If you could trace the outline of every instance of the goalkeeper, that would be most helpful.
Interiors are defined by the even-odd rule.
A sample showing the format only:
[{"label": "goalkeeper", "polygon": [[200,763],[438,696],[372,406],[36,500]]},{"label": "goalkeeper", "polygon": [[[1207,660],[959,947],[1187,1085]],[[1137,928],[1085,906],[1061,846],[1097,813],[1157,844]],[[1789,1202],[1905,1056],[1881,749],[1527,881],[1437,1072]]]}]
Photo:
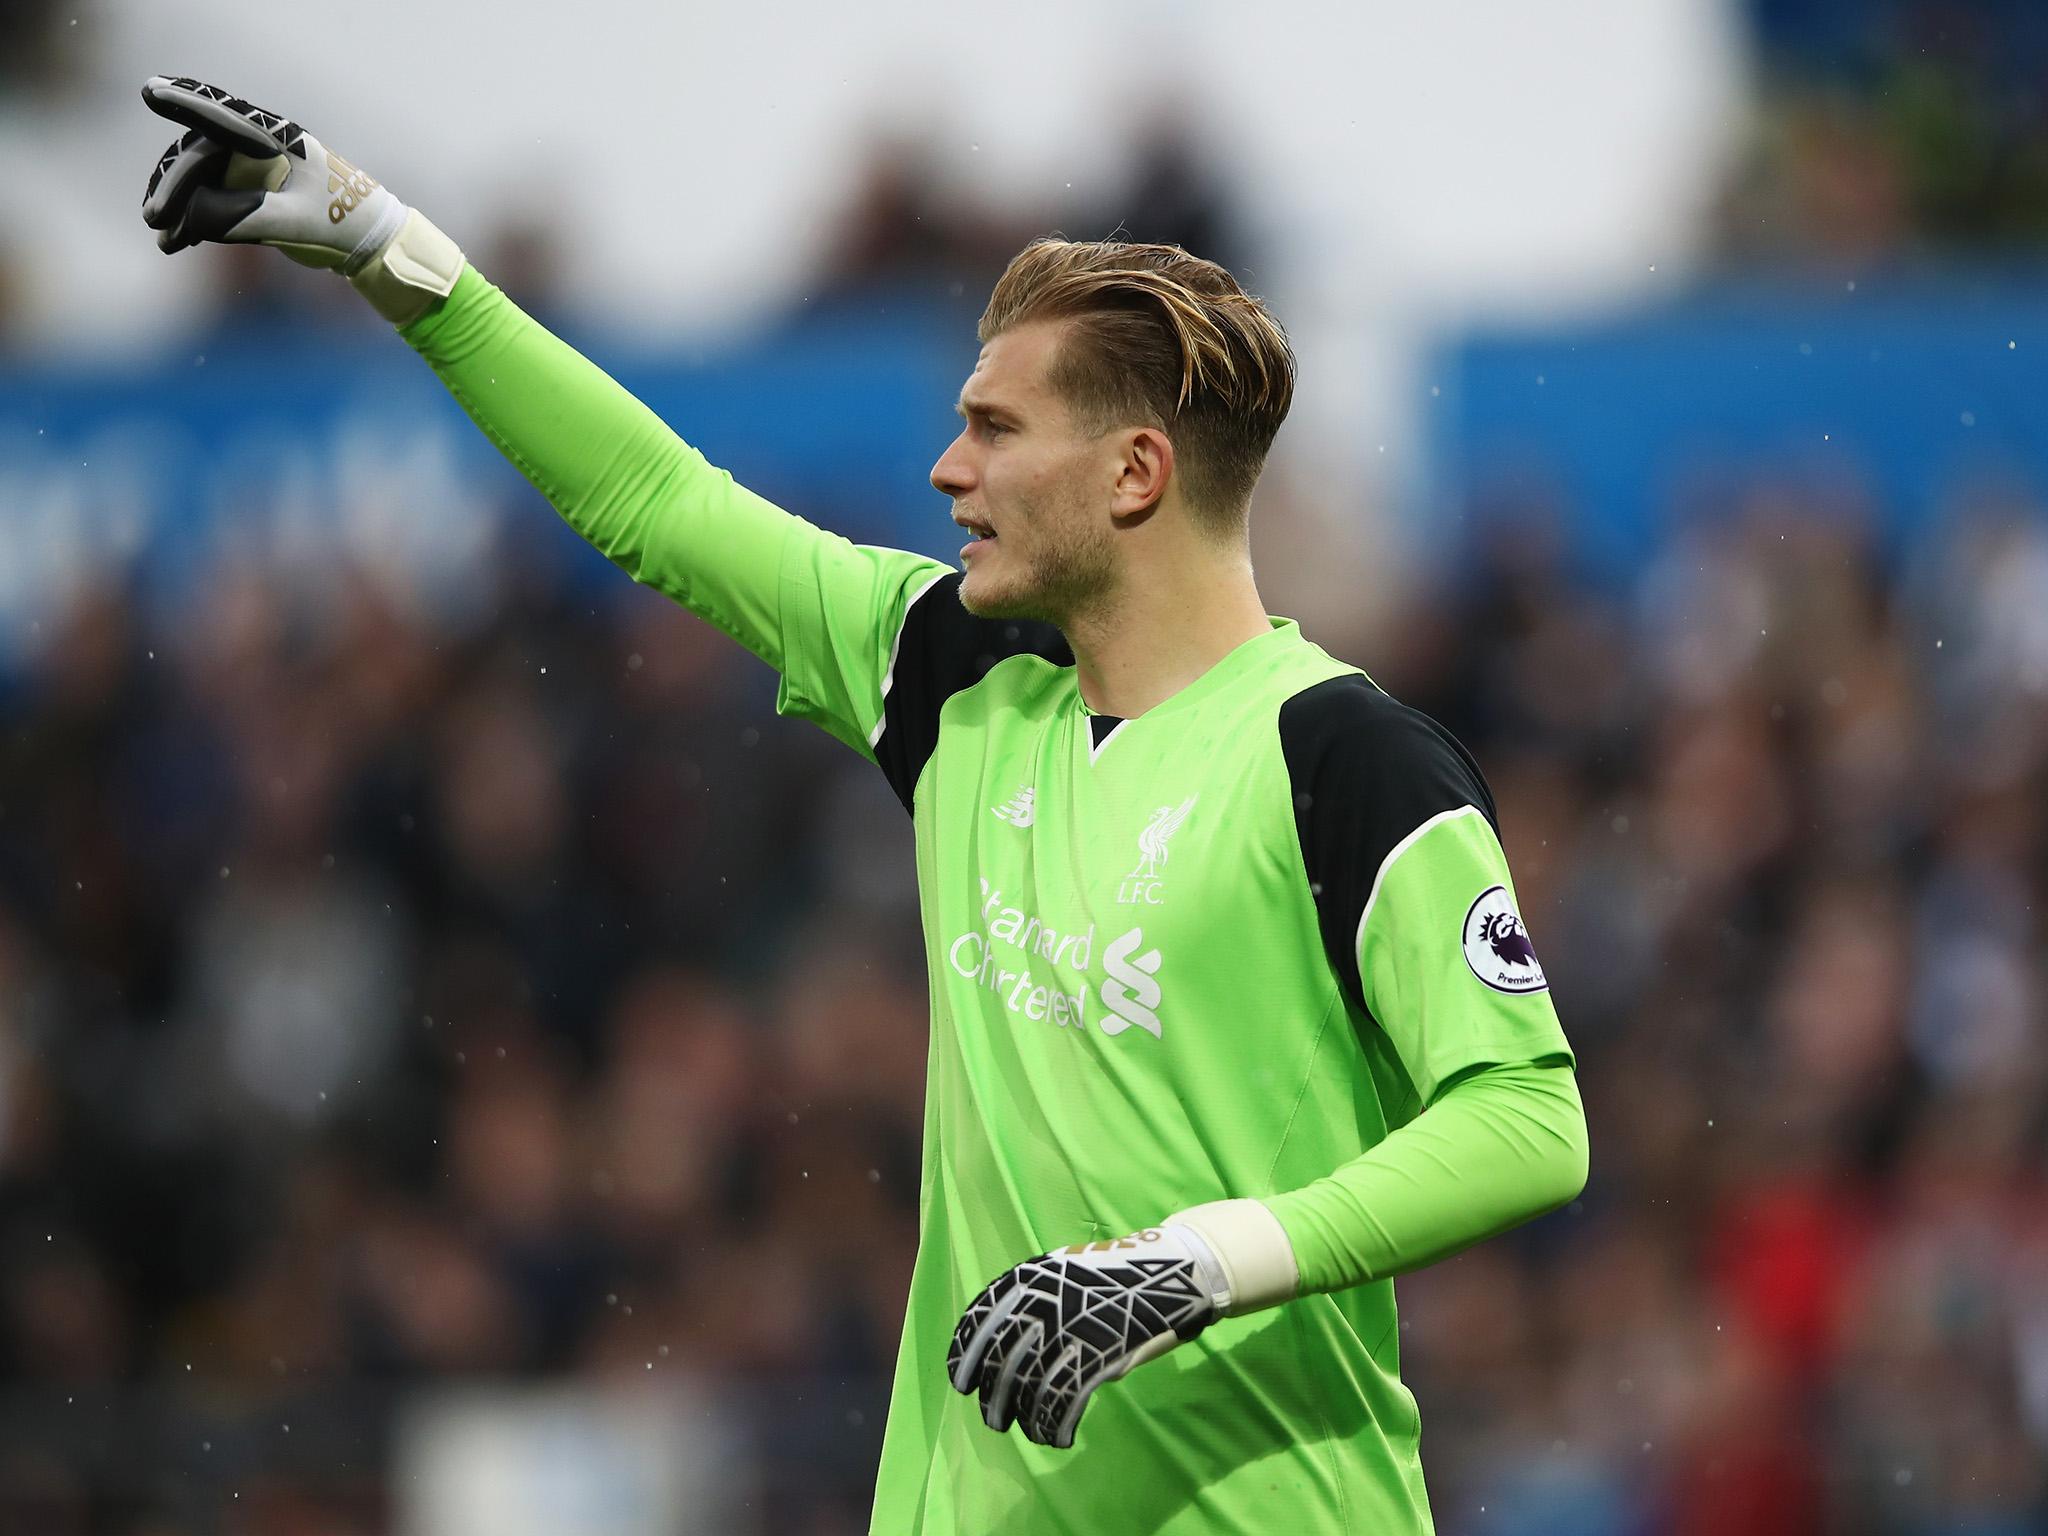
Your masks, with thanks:
[{"label": "goalkeeper", "polygon": [[610,559],[755,651],[780,674],[777,710],[810,719],[878,766],[913,820],[931,998],[920,1234],[873,1511],[875,1533],[1423,1532],[1430,1529],[1414,1400],[1401,1383],[1393,1278],[1561,1204],[1583,1187],[1588,1149],[1572,1059],[1515,900],[1488,787],[1456,741],[1262,607],[1247,552],[1249,499],[1293,393],[1293,359],[1280,325],[1222,269],[1173,247],[1038,240],[1010,263],[979,324],[982,351],[958,401],[963,425],[930,474],[970,538],[961,567],[825,533],[738,487],[598,369],[512,306],[433,224],[291,122],[196,81],[155,77],[144,99],[186,129],[151,177],[144,215],[167,251],[206,241],[259,242],[345,275],[424,358],[493,443]]}]

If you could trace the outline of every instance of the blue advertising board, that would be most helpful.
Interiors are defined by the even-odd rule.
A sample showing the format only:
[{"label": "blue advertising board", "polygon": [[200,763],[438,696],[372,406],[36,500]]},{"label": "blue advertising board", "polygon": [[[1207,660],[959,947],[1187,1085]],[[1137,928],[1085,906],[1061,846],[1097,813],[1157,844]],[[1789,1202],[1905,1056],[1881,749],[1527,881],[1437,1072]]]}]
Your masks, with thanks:
[{"label": "blue advertising board", "polygon": [[1432,376],[1445,380],[1430,418],[1430,486],[1418,512],[1479,537],[1489,519],[1541,513],[1556,519],[1584,573],[1625,580],[1687,521],[1733,515],[1746,488],[1764,481],[1837,510],[1845,499],[1863,508],[1881,552],[1898,554],[1942,521],[1977,483],[2041,483],[2048,473],[2048,284],[2006,276],[1951,276],[1929,279],[1718,287],[1614,321],[1471,336],[1452,346]]}]

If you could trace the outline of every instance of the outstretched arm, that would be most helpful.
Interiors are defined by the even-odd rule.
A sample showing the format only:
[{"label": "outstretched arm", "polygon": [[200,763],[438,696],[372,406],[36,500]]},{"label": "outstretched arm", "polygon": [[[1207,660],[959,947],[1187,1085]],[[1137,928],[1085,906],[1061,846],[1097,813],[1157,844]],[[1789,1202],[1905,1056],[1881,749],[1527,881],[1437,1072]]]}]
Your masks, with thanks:
[{"label": "outstretched arm", "polygon": [[746,490],[673,432],[659,417],[589,360],[535,322],[472,268],[465,269],[450,295],[401,330],[480,429],[582,536],[634,578],[690,608],[779,669],[786,667],[779,578],[791,537],[819,537],[817,529]]},{"label": "outstretched arm", "polygon": [[161,156],[148,185],[143,213],[167,253],[205,242],[268,244],[304,264],[338,271],[403,332],[487,436],[581,534],[633,577],[666,593],[745,645],[783,675],[777,710],[811,719],[870,758],[882,733],[885,686],[911,604],[950,568],[915,553],[853,544],[795,517],[734,483],[605,373],[527,316],[467,264],[454,242],[384,187],[289,119],[194,79],[157,76],[143,87],[148,106],[188,130]]}]

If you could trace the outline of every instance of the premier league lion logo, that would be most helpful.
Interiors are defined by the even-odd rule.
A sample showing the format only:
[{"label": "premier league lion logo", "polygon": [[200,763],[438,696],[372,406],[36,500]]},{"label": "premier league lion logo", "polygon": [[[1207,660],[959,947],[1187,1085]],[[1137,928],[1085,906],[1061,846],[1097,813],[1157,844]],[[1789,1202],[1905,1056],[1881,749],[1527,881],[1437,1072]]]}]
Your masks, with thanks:
[{"label": "premier league lion logo", "polygon": [[1482,892],[1470,906],[1464,923],[1463,947],[1468,966],[1478,979],[1498,991],[1515,994],[1530,993],[1547,989],[1547,980],[1522,920],[1513,908],[1512,899],[1504,885],[1495,885]]},{"label": "premier league lion logo", "polygon": [[1496,956],[1510,964],[1523,967],[1536,967],[1537,961],[1533,948],[1521,926],[1518,916],[1511,912],[1498,912],[1486,916],[1482,922],[1480,932]]}]

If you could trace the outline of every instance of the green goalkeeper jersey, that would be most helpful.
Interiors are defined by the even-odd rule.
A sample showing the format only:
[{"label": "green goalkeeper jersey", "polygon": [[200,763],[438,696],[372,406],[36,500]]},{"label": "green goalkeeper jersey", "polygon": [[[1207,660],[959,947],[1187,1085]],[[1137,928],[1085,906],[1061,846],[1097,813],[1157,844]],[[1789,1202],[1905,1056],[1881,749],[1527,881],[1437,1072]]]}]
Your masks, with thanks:
[{"label": "green goalkeeper jersey", "polygon": [[[1020,1533],[1418,1532],[1429,1530],[1415,1403],[1401,1382],[1394,1291],[1388,1278],[1317,1292],[1328,1211],[1299,1192],[1368,1152],[1475,1068],[1571,1059],[1516,906],[1485,784],[1457,743],[1279,618],[1177,694],[1128,721],[1090,713],[1057,630],[966,613],[954,568],[914,553],[852,544],[753,497],[469,271],[447,303],[406,331],[492,439],[614,560],[727,631],[781,673],[778,710],[811,719],[879,767],[913,819],[931,1002],[919,1241],[871,1525],[878,1536]],[[945,1379],[946,1344],[967,1301],[1008,1266],[1062,1244],[1125,1234],[1201,1202],[1267,1198],[1297,1246],[1306,1295],[1261,1313],[1231,1318],[1097,1394],[1067,1452],[992,1431]]]}]

